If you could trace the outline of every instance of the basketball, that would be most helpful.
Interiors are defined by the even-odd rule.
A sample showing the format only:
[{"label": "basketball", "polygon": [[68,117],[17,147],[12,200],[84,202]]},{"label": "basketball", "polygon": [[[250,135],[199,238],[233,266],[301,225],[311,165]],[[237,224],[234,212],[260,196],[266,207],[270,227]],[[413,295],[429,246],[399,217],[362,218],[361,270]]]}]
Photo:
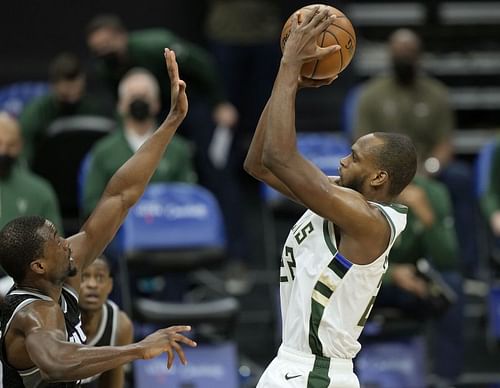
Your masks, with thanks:
[{"label": "basketball", "polygon": [[345,14],[339,10],[331,6],[322,4],[315,4],[306,6],[298,10],[288,18],[282,30],[280,42],[282,52],[289,36],[292,22],[292,17],[297,12],[299,16],[298,20],[299,25],[304,18],[318,6],[323,7],[328,7],[336,17],[333,24],[329,25],[330,26],[317,37],[317,44],[321,47],[325,47],[337,44],[341,46],[341,50],[330,54],[319,60],[315,60],[304,64],[301,70],[301,76],[313,79],[322,79],[331,78],[343,71],[350,63],[354,54],[356,46],[356,36],[352,24]]}]

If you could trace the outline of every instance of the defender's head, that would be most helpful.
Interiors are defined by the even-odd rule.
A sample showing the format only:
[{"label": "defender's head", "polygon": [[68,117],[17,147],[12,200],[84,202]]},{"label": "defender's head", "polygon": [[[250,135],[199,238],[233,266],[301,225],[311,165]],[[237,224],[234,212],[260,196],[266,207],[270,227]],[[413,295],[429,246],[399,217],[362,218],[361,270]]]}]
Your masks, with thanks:
[{"label": "defender's head", "polygon": [[55,227],[50,221],[38,216],[27,216],[17,218],[7,223],[0,232],[0,264],[7,273],[18,283],[28,280],[31,281],[42,278],[60,286],[68,277],[76,275],[77,271],[75,264],[71,256],[71,250],[67,241],[59,235]]}]

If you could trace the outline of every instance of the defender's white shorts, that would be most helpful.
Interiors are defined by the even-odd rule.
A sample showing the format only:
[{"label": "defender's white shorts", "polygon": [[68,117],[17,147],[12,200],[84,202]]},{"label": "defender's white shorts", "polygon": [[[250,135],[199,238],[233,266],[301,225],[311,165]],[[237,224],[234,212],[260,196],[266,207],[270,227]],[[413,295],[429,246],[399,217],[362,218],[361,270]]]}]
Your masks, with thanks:
[{"label": "defender's white shorts", "polygon": [[358,388],[360,387],[358,379],[354,373],[352,360],[348,359],[331,359],[300,352],[281,345],[275,358],[266,369],[260,379],[257,388]]}]

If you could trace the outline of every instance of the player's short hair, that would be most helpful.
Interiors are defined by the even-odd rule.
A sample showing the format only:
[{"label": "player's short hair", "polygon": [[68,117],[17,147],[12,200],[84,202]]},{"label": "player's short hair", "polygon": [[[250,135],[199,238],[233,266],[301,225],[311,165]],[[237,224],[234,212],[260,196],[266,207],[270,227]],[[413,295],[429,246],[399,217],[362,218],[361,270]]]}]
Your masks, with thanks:
[{"label": "player's short hair", "polygon": [[92,18],[86,27],[86,36],[88,37],[95,32],[103,28],[110,29],[120,32],[125,32],[126,30],[125,26],[121,18],[114,14],[99,14]]},{"label": "player's short hair", "polygon": [[23,280],[32,261],[42,256],[43,254],[45,239],[38,231],[44,225],[46,221],[43,217],[37,216],[24,216],[15,219],[6,224],[0,231],[0,264],[6,273],[12,277],[14,281],[19,282]]},{"label": "player's short hair", "polygon": [[78,77],[83,75],[83,69],[80,61],[78,57],[74,54],[67,52],[65,52],[58,55],[51,61],[49,65],[49,69],[48,73],[50,82],[54,83],[60,81],[67,81],[76,79]]},{"label": "player's short hair", "polygon": [[112,279],[113,276],[111,268],[112,268],[110,260],[103,254],[101,254],[94,260],[101,260],[106,266],[109,273],[109,275]]},{"label": "player's short hair", "polygon": [[417,168],[417,154],[415,146],[409,137],[402,134],[382,132],[376,132],[372,134],[377,138],[383,140],[383,145],[376,147],[375,158],[378,164],[378,168],[385,170],[389,175],[390,186],[389,191],[389,195],[396,196],[411,182],[415,175]]}]

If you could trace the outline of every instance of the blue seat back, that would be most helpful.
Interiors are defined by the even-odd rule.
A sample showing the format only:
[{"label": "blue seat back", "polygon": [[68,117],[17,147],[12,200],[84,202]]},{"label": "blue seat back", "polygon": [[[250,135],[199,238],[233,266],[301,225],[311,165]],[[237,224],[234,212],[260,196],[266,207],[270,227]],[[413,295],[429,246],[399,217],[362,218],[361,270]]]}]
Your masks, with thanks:
[{"label": "blue seat back", "polygon": [[147,250],[175,250],[205,248],[223,248],[225,244],[225,233],[222,215],[218,204],[214,196],[206,189],[198,185],[185,183],[158,183],[149,185],[141,199],[130,211],[120,231],[119,241],[123,252]]},{"label": "blue seat back", "polygon": [[49,91],[49,84],[46,82],[20,82],[5,86],[0,89],[0,111],[6,111],[17,117],[21,112],[26,104],[36,97],[47,94]]},{"label": "blue seat back", "polygon": [[426,388],[425,378],[426,374],[425,362],[426,358],[425,341],[424,337],[414,337],[407,340],[380,342],[365,344],[355,360],[356,373],[362,386],[393,388],[409,387],[416,388]]},{"label": "blue seat back", "polygon": [[[344,157],[350,153],[350,145],[346,138],[338,134],[326,133],[299,133],[297,136],[297,147],[302,154],[319,168],[327,175],[332,176],[338,175],[338,170],[340,163],[340,159]],[[282,195],[265,184],[263,187],[263,195],[267,203],[282,199]]]},{"label": "blue seat back", "polygon": [[493,141],[486,144],[482,148],[479,152],[475,163],[476,175],[476,193],[478,197],[481,197],[488,189],[490,182],[491,177],[492,161],[495,150],[500,146],[500,140],[497,139]]},{"label": "blue seat back", "polygon": [[228,342],[224,343],[208,345],[204,344],[199,345],[196,349],[185,347],[184,350],[186,357],[189,361],[189,365],[183,367],[176,356],[172,369],[168,370],[166,366],[166,354],[150,360],[139,360],[134,362],[134,373],[135,387],[140,388],[147,388],[167,386],[171,388],[180,388],[184,387],[199,388],[236,388],[240,386],[238,374],[237,351],[235,344]]}]

